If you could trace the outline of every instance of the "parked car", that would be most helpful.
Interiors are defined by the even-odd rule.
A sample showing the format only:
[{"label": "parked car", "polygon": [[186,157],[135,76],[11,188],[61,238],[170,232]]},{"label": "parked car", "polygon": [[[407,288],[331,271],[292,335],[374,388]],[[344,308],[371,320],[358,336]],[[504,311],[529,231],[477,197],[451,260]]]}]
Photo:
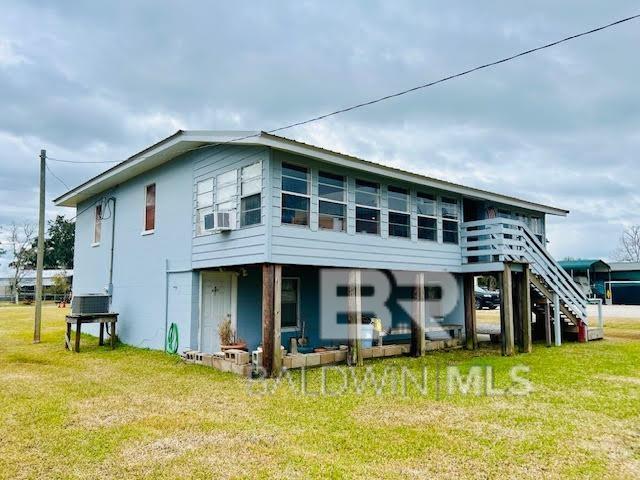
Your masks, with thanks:
[{"label": "parked car", "polygon": [[490,291],[485,289],[481,287],[475,287],[475,297],[476,309],[481,309],[485,308],[492,309],[496,309],[500,304],[500,293],[497,291]]}]

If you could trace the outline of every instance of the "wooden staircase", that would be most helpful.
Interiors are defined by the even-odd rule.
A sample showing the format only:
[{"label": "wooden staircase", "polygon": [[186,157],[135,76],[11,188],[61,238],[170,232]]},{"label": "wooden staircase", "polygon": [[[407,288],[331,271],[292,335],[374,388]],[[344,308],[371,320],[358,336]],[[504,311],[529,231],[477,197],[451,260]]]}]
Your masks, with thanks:
[{"label": "wooden staircase", "polygon": [[603,329],[599,327],[590,327],[587,318],[587,298],[565,270],[560,266],[541,243],[535,234],[522,222],[504,218],[491,219],[462,223],[462,248],[463,262],[477,271],[482,270],[482,263],[501,267],[504,262],[526,264],[531,268],[530,285],[532,293],[532,303],[550,302],[553,313],[554,327],[556,321],[560,323],[563,332],[577,335],[578,341],[587,341],[603,338]]}]

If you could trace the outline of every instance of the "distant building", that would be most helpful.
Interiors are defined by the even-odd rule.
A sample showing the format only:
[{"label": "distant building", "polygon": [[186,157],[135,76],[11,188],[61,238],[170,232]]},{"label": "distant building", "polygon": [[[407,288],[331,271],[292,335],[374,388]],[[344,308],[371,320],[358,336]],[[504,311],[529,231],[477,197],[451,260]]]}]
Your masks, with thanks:
[{"label": "distant building", "polygon": [[611,268],[609,264],[599,259],[578,259],[576,260],[566,260],[558,262],[563,269],[569,273],[576,284],[578,284],[586,296],[593,298],[599,298],[604,300],[606,296],[606,282],[610,280]]},{"label": "distant building", "polygon": [[[50,270],[43,270],[43,286],[46,293],[46,290],[54,285],[54,277],[61,275],[66,277],[71,288],[73,276],[73,269],[52,269]],[[35,292],[36,274],[36,270],[29,270],[24,272],[24,274],[20,282],[20,292],[29,294]],[[0,277],[0,297],[11,297],[15,294],[12,289],[13,275],[9,275]]]},{"label": "distant building", "polygon": [[612,303],[619,304],[640,305],[640,262],[610,262],[611,270],[611,283]]}]

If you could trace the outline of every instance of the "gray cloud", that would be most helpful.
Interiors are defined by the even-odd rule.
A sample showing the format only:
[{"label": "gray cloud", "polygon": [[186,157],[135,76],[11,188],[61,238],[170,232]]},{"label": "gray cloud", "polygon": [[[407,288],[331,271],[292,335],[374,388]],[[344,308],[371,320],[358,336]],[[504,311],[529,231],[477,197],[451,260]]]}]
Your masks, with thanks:
[{"label": "gray cloud", "polygon": [[[207,129],[268,129],[417,84],[636,12],[634,2],[591,2],[507,2],[447,4],[440,2],[255,2],[239,4],[201,1],[184,5],[158,1],[136,2],[4,2],[0,31],[0,224],[36,218],[37,152],[44,145],[53,157],[87,160],[121,159],[180,128]],[[640,222],[638,151],[640,142],[640,98],[637,89],[640,67],[633,60],[640,36],[637,24],[629,24],[417,93],[313,125],[288,131],[286,135],[360,156],[449,179],[572,209],[569,218],[551,220],[552,251],[558,256],[608,256],[624,224]],[[99,172],[100,166],[51,165],[67,184],[76,184]],[[50,198],[65,190],[55,179],[49,178]]]}]

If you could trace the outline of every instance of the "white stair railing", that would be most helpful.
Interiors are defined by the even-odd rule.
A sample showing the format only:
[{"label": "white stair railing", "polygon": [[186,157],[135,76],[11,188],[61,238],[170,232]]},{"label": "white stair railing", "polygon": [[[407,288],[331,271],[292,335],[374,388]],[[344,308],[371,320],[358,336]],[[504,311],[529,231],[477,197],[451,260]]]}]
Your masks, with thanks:
[{"label": "white stair railing", "polygon": [[515,220],[503,218],[495,218],[462,223],[461,243],[463,263],[506,262],[506,261],[528,263],[533,273],[543,280],[550,290],[558,294],[563,305],[582,321],[587,324],[587,299],[585,295],[573,281],[568,273],[558,264],[544,247],[533,232],[522,222]]}]

